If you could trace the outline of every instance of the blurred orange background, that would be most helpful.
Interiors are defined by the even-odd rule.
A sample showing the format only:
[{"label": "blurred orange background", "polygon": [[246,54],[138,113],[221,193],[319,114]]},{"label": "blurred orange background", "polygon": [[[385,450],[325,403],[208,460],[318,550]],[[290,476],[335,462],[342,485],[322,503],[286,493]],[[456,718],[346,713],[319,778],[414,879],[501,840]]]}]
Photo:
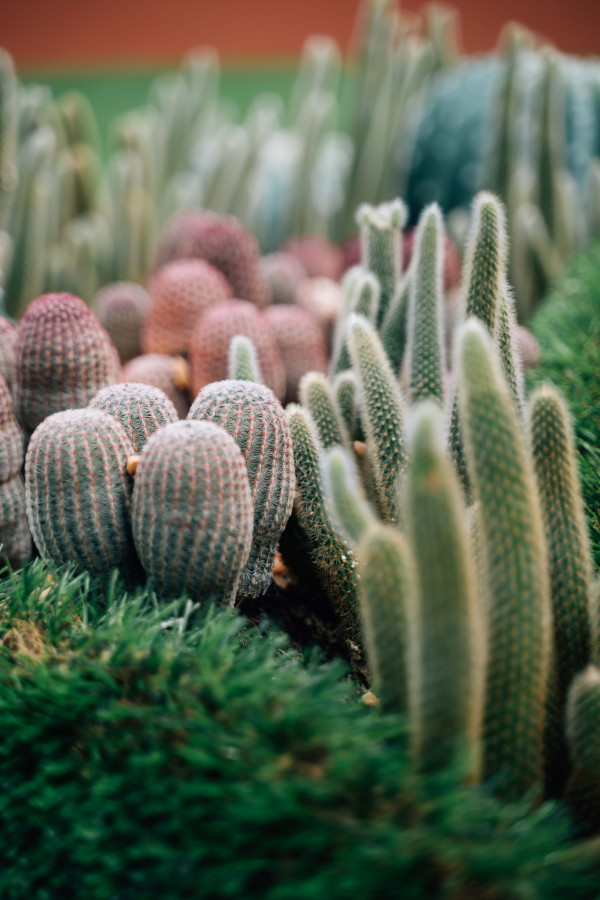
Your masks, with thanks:
[{"label": "blurred orange background", "polygon": [[[100,2],[76,0],[4,0],[0,43],[10,51],[20,67],[92,67],[118,65],[164,64],[177,61],[184,51],[195,45],[210,44],[216,47],[226,62],[285,61],[297,58],[304,40],[309,34],[324,33],[333,36],[345,50],[349,45],[359,0],[302,0],[290,3],[283,0],[172,0],[168,2],[149,2],[145,0],[104,0]],[[459,0],[454,5],[460,13],[462,45],[468,52],[493,49],[504,22],[513,19],[539,32],[564,51],[600,54],[600,0],[493,0]],[[426,5],[418,0],[403,0],[402,10],[416,11]]]}]

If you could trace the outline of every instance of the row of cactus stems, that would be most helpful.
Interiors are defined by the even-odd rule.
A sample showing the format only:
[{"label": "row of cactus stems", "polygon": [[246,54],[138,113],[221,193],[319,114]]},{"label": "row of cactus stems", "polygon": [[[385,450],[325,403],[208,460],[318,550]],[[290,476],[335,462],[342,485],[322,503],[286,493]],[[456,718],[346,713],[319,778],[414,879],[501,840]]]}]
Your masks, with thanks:
[{"label": "row of cactus stems", "polygon": [[[499,795],[514,798],[546,793],[568,798],[581,822],[595,826],[600,809],[583,805],[584,785],[599,786],[597,761],[580,756],[587,737],[594,742],[597,672],[587,668],[598,656],[591,566],[569,416],[555,388],[545,385],[526,402],[523,396],[521,362],[516,350],[513,299],[507,279],[507,239],[502,206],[494,196],[483,192],[474,202],[462,280],[462,323],[455,337],[452,373],[446,370],[441,323],[445,314],[440,259],[444,238],[443,220],[436,206],[423,210],[409,270],[390,287],[393,298],[407,291],[404,351],[398,365],[392,366],[382,340],[386,319],[378,326],[352,311],[352,275],[348,277],[341,328],[348,369],[303,378],[300,406],[288,409],[298,473],[295,514],[310,556],[346,627],[350,641],[356,637],[357,596],[375,693],[385,709],[406,709],[416,768],[436,770],[454,760],[469,781],[485,781]],[[388,220],[383,246],[398,232],[395,224]],[[457,460],[454,434],[459,431],[461,455]],[[363,249],[362,265],[374,270]]]}]

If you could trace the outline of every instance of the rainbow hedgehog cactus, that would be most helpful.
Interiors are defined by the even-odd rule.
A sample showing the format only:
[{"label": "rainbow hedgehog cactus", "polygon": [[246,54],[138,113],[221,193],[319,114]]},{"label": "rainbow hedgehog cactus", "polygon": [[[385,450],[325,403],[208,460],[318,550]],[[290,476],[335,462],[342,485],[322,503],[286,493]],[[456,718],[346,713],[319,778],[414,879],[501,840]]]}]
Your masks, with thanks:
[{"label": "rainbow hedgehog cactus", "polygon": [[189,368],[185,360],[180,357],[172,357],[167,354],[153,354],[140,355],[129,362],[122,369],[120,382],[147,384],[161,389],[172,402],[180,418],[185,418],[189,409],[188,391],[189,383]]},{"label": "rainbow hedgehog cactus", "polygon": [[142,329],[150,311],[151,299],[147,291],[140,285],[133,282],[115,282],[104,286],[98,292],[94,301],[93,307],[99,320],[110,336],[119,354],[121,361],[125,362],[141,354],[141,337]]},{"label": "rainbow hedgehog cactus", "polygon": [[123,383],[101,389],[90,404],[90,408],[102,410],[108,413],[123,426],[131,441],[135,452],[139,453],[151,435],[165,425],[178,421],[179,417],[173,404],[161,389],[141,383]]}]

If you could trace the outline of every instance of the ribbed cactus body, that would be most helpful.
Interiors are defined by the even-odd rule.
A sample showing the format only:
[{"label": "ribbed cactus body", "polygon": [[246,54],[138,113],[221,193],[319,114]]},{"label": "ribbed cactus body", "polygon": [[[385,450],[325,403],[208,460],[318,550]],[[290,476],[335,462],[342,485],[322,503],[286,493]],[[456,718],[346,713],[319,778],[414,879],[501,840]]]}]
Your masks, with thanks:
[{"label": "ribbed cactus body", "polygon": [[119,380],[120,369],[116,349],[93,313],[79,298],[69,294],[47,294],[32,302],[19,322],[16,349],[15,407],[18,420],[26,431],[31,432],[48,416],[58,411],[86,406],[98,390]]},{"label": "ribbed cactus body", "polygon": [[184,355],[188,352],[192,334],[197,321],[208,308],[214,304],[232,297],[231,288],[220,271],[202,259],[176,260],[161,267],[150,282],[151,307],[142,334],[142,349],[144,353],[163,353],[173,355]]},{"label": "ribbed cactus body", "polygon": [[261,373],[256,349],[251,339],[243,335],[236,335],[230,342],[228,354],[227,375],[227,380],[236,380],[249,381],[257,383],[263,383],[262,373]]},{"label": "ribbed cactus body", "polygon": [[26,482],[27,516],[35,543],[41,555],[60,564],[75,563],[81,568],[106,580],[113,568],[118,568],[127,580],[137,575],[138,565],[132,538],[130,516],[132,479],[127,473],[127,459],[133,452],[133,447],[123,427],[108,414],[100,410],[87,408],[60,412],[46,418],[32,435],[26,455]]},{"label": "ribbed cactus body", "polygon": [[377,324],[381,325],[397,286],[400,275],[401,257],[401,233],[406,220],[407,211],[404,203],[398,199],[375,207],[365,204],[358,208],[356,219],[360,229],[362,264],[376,275],[380,285],[381,293]]},{"label": "ribbed cactus body", "polygon": [[366,435],[369,457],[373,470],[377,492],[378,505],[385,520],[396,523],[400,519],[399,480],[406,463],[406,454],[403,432],[403,413],[400,393],[388,360],[376,332],[364,318],[354,316],[349,319],[347,339],[357,383],[361,421]]},{"label": "ribbed cactus body", "polygon": [[104,389],[98,392],[89,405],[90,408],[102,410],[110,415],[123,426],[133,446],[135,452],[139,453],[151,435],[160,428],[179,419],[177,412],[173,404],[164,392],[158,388],[140,383],[122,383]]},{"label": "ribbed cactus body", "polygon": [[94,300],[93,307],[99,320],[110,336],[119,354],[120,359],[124,363],[141,354],[141,332],[150,310],[150,295],[142,286],[132,282],[117,282],[106,285],[99,290]]},{"label": "ribbed cactus body", "polygon": [[413,756],[418,767],[426,770],[440,768],[459,759],[467,764],[471,777],[477,777],[479,768],[483,688],[483,633],[475,573],[470,550],[464,504],[458,480],[443,445],[441,411],[432,401],[415,408],[404,495],[406,534],[415,564],[417,601],[408,608],[409,636],[409,710]]},{"label": "ribbed cactus body", "polygon": [[328,380],[325,376],[319,373],[309,372],[302,378],[299,391],[301,405],[308,410],[316,429],[321,446],[325,450],[335,446],[342,446],[348,443],[348,439],[343,421],[338,412],[332,390]]},{"label": "ribbed cactus body", "polygon": [[30,558],[32,546],[30,529],[27,522],[25,485],[21,474],[17,474],[8,480],[0,483],[0,560],[7,559],[13,567],[17,567]]},{"label": "ribbed cactus body", "polygon": [[195,258],[203,259],[222,272],[228,282],[235,297],[248,301],[261,308],[268,304],[270,297],[269,289],[260,269],[260,252],[256,239],[248,229],[234,216],[203,211],[199,212],[183,212],[175,215],[168,223],[160,243],[157,255],[158,267],[176,259]]},{"label": "ribbed cactus body", "polygon": [[308,274],[304,266],[297,257],[289,253],[281,251],[268,254],[261,258],[260,263],[262,274],[269,286],[271,295],[271,304],[294,304],[298,285]]},{"label": "ribbed cactus body", "polygon": [[600,670],[595,666],[589,666],[575,678],[569,691],[567,711],[567,736],[573,769],[573,773],[567,786],[566,799],[571,806],[578,822],[585,826],[590,830],[596,831],[600,829]]},{"label": "ribbed cactus body", "polygon": [[445,367],[442,316],[443,293],[442,268],[443,236],[444,232],[441,214],[436,203],[423,211],[417,232],[415,253],[412,272],[408,316],[407,368],[410,400],[414,404],[429,398],[443,404]]},{"label": "ribbed cactus body", "polygon": [[237,444],[224,429],[210,422],[186,420],[165,426],[154,434],[143,449],[136,472],[132,512],[134,541],[142,563],[159,595],[166,598],[186,595],[195,601],[212,598],[225,602],[233,602],[251,546],[253,510],[245,463]]},{"label": "ribbed cactus body", "polygon": [[172,402],[180,418],[185,418],[190,406],[184,377],[184,373],[187,379],[187,371],[183,371],[184,365],[183,360],[164,354],[146,354],[135,358],[127,363],[122,369],[120,381],[125,382],[148,384],[161,389]]},{"label": "ribbed cactus body", "polygon": [[264,313],[273,332],[285,368],[286,380],[285,402],[295,402],[298,398],[298,389],[301,377],[308,371],[326,373],[328,361],[327,346],[323,329],[314,315],[301,307],[283,304],[267,307]]},{"label": "ribbed cactus body", "polygon": [[15,352],[17,337],[17,328],[7,319],[0,315],[0,374],[6,382],[10,390],[12,391],[15,377],[15,369],[16,365]]},{"label": "ribbed cactus body", "polygon": [[270,585],[278,542],[291,514],[295,488],[295,476],[291,434],[283,408],[271,390],[265,386],[249,382],[228,380],[208,385],[200,391],[189,412],[189,419],[213,422],[222,427],[232,436],[243,455],[247,470],[254,510],[252,544],[248,560],[238,588],[238,598],[261,596]]},{"label": "ribbed cactus body", "polygon": [[0,483],[7,481],[20,473],[24,454],[24,443],[23,434],[15,418],[12,398],[7,384],[0,374]]},{"label": "ribbed cactus body", "polygon": [[512,796],[520,796],[533,787],[541,778],[542,738],[551,642],[551,615],[546,551],[541,513],[531,461],[525,447],[516,412],[492,345],[482,324],[471,319],[464,328],[458,354],[459,397],[470,479],[480,506],[480,536],[489,586],[488,634],[488,654],[484,722],[484,776],[498,778],[498,790]]},{"label": "ribbed cactus body", "polygon": [[333,523],[332,516],[324,495],[321,477],[321,454],[308,413],[299,406],[291,405],[286,410],[291,430],[296,474],[296,491],[294,507],[300,529],[307,543],[308,551],[326,592],[341,621],[347,635],[354,641],[360,641],[360,621],[359,617],[355,555],[348,541],[342,538]]},{"label": "ribbed cactus body", "polygon": [[227,375],[228,352],[231,339],[239,334],[249,337],[256,347],[260,369],[265,382],[274,392],[279,400],[283,399],[285,388],[285,370],[273,333],[265,316],[253,304],[240,300],[228,300],[216,304],[207,310],[198,321],[194,330],[190,346],[191,386],[194,394],[211,382],[224,380]]},{"label": "ribbed cactus body", "polygon": [[577,468],[577,461],[573,433],[567,408],[562,398],[554,388],[548,385],[539,388],[530,399],[529,419],[535,471],[541,501],[550,570],[550,584],[553,609],[554,637],[559,695],[564,699],[568,687],[574,676],[590,662],[591,648],[591,619],[592,561]]}]

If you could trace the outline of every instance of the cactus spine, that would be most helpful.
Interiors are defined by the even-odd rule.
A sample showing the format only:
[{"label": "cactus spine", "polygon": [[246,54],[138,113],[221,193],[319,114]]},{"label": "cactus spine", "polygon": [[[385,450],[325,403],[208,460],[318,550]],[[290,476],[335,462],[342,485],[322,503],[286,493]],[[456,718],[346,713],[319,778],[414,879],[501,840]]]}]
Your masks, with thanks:
[{"label": "cactus spine", "polygon": [[106,412],[122,425],[132,443],[135,453],[139,453],[151,435],[158,429],[167,424],[178,421],[177,412],[173,404],[161,389],[141,383],[122,383],[103,389],[96,394],[89,406]]},{"label": "cactus spine", "polygon": [[531,463],[523,442],[516,412],[484,325],[472,319],[464,326],[457,359],[459,395],[470,479],[480,504],[480,528],[482,551],[488,576],[489,598],[488,624],[489,644],[484,721],[484,776],[498,778],[498,789],[510,796],[520,796],[534,786],[541,776],[542,739],[551,639],[551,617],[547,563],[542,518]]},{"label": "cactus spine", "polygon": [[261,596],[270,585],[278,542],[291,514],[295,488],[295,476],[291,433],[283,409],[271,390],[265,386],[245,381],[224,381],[210,384],[200,391],[189,412],[188,419],[210,421],[224,428],[232,437],[242,453],[246,465],[254,513],[254,520],[251,549],[238,589],[238,598]]},{"label": "cactus spine", "polygon": [[231,339],[228,354],[228,362],[227,367],[229,380],[233,380],[248,381],[258,383],[263,383],[261,372],[256,349],[251,339],[243,335],[237,335]]},{"label": "cactus spine", "polygon": [[186,595],[195,600],[214,598],[226,603],[233,603],[250,548],[252,536],[252,501],[243,457],[233,438],[213,422],[186,420],[167,425],[152,436],[142,451],[136,473],[132,507],[133,537],[141,560],[159,596],[176,598]]}]

